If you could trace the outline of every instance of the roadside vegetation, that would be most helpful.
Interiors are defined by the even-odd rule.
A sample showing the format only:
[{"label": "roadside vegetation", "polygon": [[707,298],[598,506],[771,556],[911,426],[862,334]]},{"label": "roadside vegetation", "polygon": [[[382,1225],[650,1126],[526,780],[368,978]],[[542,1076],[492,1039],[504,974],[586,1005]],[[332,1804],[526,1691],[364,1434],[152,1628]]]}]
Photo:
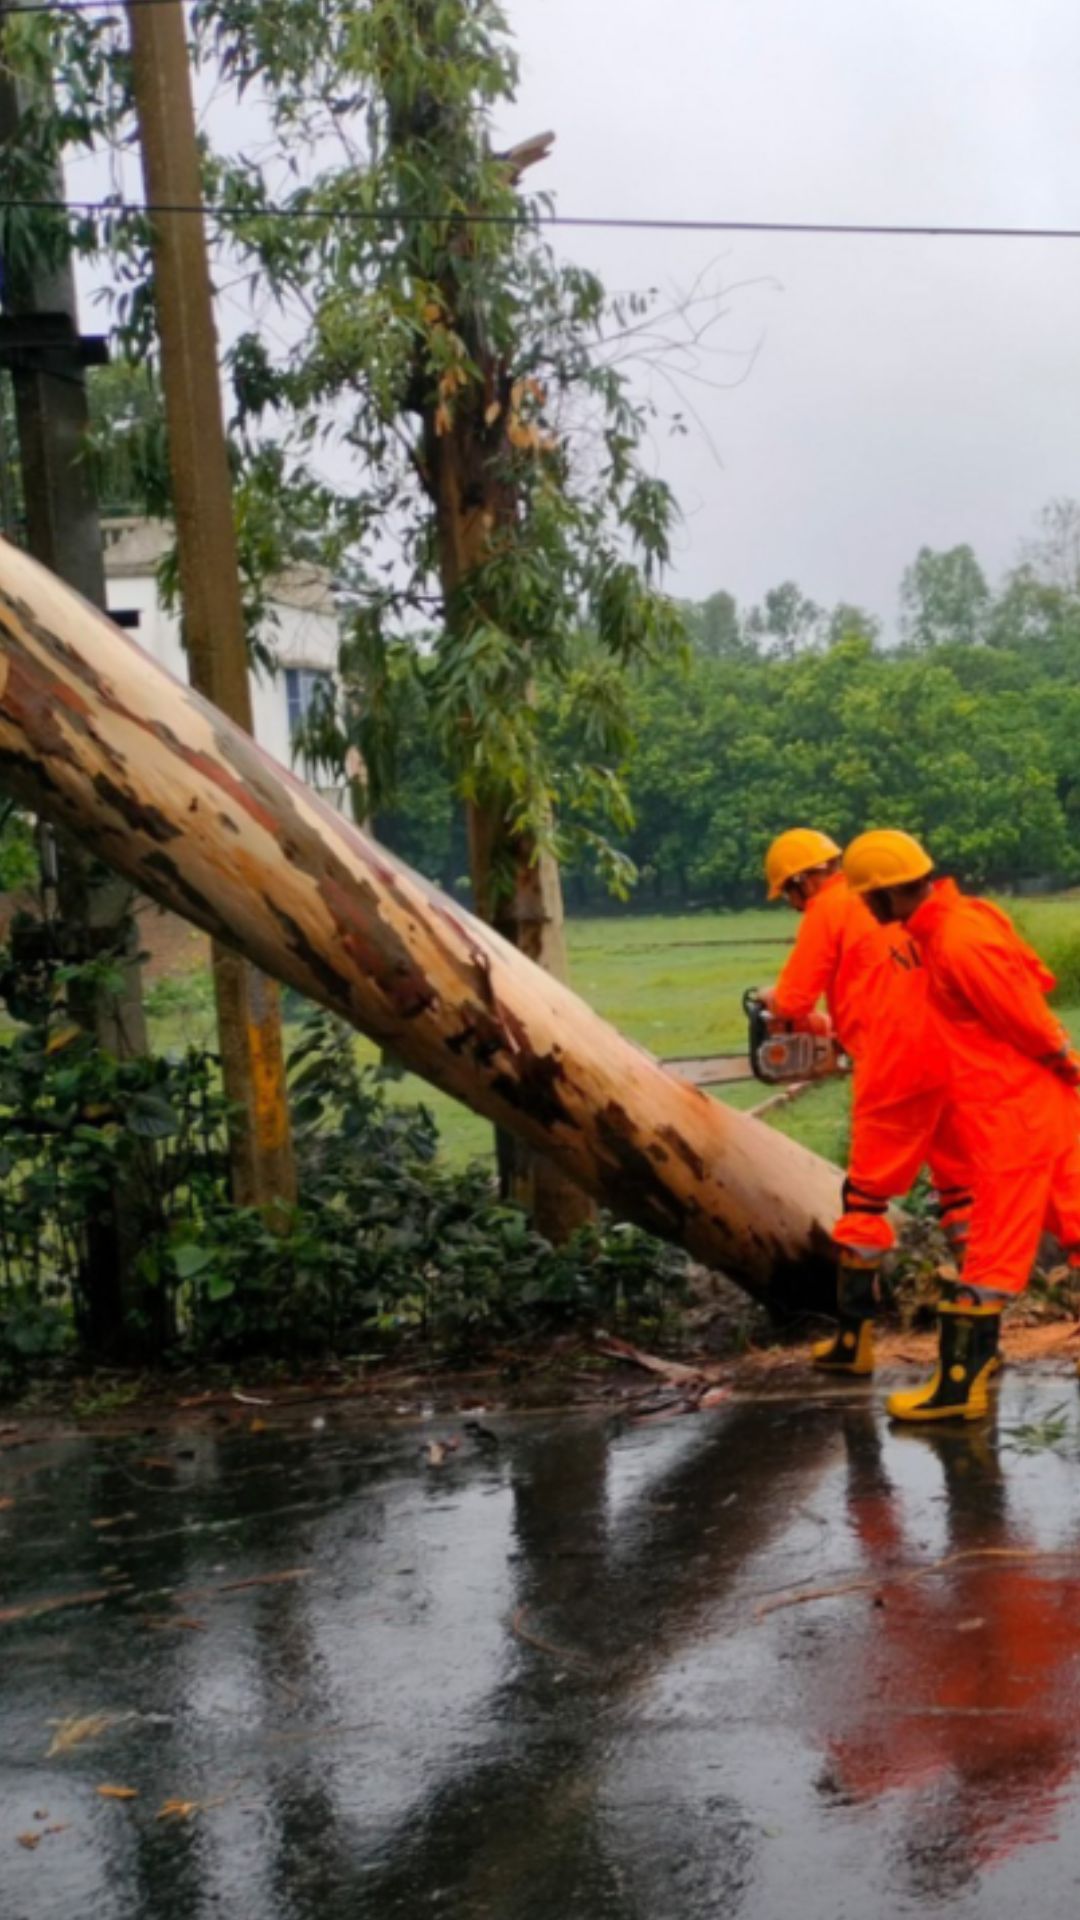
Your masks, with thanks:
[{"label": "roadside vegetation", "polygon": [[[552,247],[531,182],[551,136],[495,148],[518,83],[511,29],[495,0],[393,0],[361,10],[333,0],[207,0],[189,19],[193,54],[234,102],[257,103],[263,137],[234,152],[228,112],[206,125],[204,161],[215,278],[246,289],[252,311],[223,360],[251,657],[272,669],[269,582],[299,563],[334,581],[341,625],[339,668],[308,712],[294,745],[383,842],[557,972],[566,894],[572,983],[601,1013],[663,1058],[743,1047],[742,988],[775,977],[794,923],[760,909],[762,852],[777,830],[802,820],[844,839],[873,823],[913,830],[965,884],[1015,895],[1022,924],[1059,973],[1062,1013],[1080,1024],[1080,937],[1066,889],[1080,882],[1080,505],[1054,501],[1003,582],[989,582],[970,546],[920,551],[903,577],[895,631],[850,603],[821,608],[790,580],[743,608],[724,590],[690,606],[665,591],[679,511],[652,457],[666,432],[689,432],[687,413],[641,401],[633,363],[692,365],[719,313],[707,290],[670,307],[660,293],[614,295]],[[286,995],[300,1200],[271,1217],[232,1203],[210,978],[200,969],[158,980],[146,995],[151,1048],[117,1060],[78,1010],[119,995],[117,955],[61,925],[60,890],[0,962],[0,1391],[86,1355],[131,1364],[379,1356],[412,1340],[453,1355],[487,1341],[583,1322],[656,1330],[683,1295],[688,1263],[634,1232],[552,1197],[542,1213],[543,1163],[505,1165],[497,1188],[489,1126],[380,1059],[372,1046]],[[4,55],[35,104],[20,120],[17,179],[3,234],[7,265],[82,257],[110,284],[113,362],[91,380],[89,456],[100,499],[114,512],[171,515],[149,231],[110,204],[63,213],[50,184],[73,158],[120,156],[137,141],[126,32],[120,17],[82,7],[24,11],[5,28]],[[846,1089],[832,1084],[767,1117],[830,1158],[843,1157]],[[35,825],[11,805],[0,813],[0,889],[30,901],[41,890]],[[18,536],[27,512],[8,377],[0,374],[0,478]],[[530,1191],[550,1241],[507,1196]],[[747,1084],[722,1095],[742,1107],[762,1097]],[[174,558],[160,586],[176,601]]]}]

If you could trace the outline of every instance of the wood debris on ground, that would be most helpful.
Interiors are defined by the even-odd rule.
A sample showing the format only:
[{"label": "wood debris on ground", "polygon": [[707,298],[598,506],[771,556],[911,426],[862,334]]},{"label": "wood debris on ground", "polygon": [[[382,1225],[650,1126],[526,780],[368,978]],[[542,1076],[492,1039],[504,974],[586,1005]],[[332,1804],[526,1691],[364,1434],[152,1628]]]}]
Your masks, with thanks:
[{"label": "wood debris on ground", "polygon": [[620,1359],[658,1377],[665,1385],[637,1402],[629,1421],[633,1426],[649,1425],[719,1406],[731,1396],[730,1365],[705,1361],[689,1364],[647,1352],[616,1336],[600,1333],[594,1343],[596,1350],[607,1357]]},{"label": "wood debris on ground", "polygon": [[110,1587],[82,1591],[72,1594],[29,1602],[0,1609],[0,1625],[5,1625],[63,1610],[97,1604],[116,1597],[127,1589],[118,1587]]},{"label": "wood debris on ground", "polygon": [[175,1604],[185,1606],[195,1600],[211,1600],[220,1596],[263,1587],[270,1587],[292,1583],[309,1577],[312,1571],[311,1567],[301,1567],[266,1572],[223,1582],[213,1587],[187,1590],[174,1596]]},{"label": "wood debris on ground", "polygon": [[1073,1550],[979,1547],[959,1550],[933,1562],[899,1569],[881,1576],[861,1576],[831,1584],[800,1587],[764,1598],[755,1606],[753,1616],[755,1623],[778,1611],[858,1593],[869,1593],[875,1596],[875,1604],[884,1604],[884,1597],[893,1589],[905,1588],[939,1576],[957,1566],[989,1561],[1011,1564],[1075,1564],[1076,1554]]}]

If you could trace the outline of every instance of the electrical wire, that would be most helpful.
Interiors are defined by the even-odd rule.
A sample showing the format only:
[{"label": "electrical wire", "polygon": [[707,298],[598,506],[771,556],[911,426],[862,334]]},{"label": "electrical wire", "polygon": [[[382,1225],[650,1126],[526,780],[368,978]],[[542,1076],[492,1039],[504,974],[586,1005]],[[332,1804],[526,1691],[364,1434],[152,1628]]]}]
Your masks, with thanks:
[{"label": "electrical wire", "polygon": [[[910,238],[1010,241],[1080,241],[1080,227],[968,225],[929,223],[697,219],[639,216],[570,215],[539,211],[517,214],[446,211],[415,212],[397,209],[321,209],[308,211],[276,206],[244,210],[211,205],[178,205],[1,199],[0,211],[100,212],[128,218],[155,214],[202,215],[218,220],[258,217],[281,219],[312,219],[415,224],[428,220],[451,219],[456,225],[509,227],[542,226],[576,229],[905,239]],[[177,0],[0,0],[0,20],[18,14],[79,14],[145,6],[177,4]]]},{"label": "electrical wire", "polygon": [[176,4],[176,0],[4,0],[0,7],[0,21],[4,16],[37,14],[50,15],[76,15],[99,11],[114,11],[118,8],[125,8],[166,4]]},{"label": "electrical wire", "polygon": [[[0,198],[0,213],[15,210],[109,214],[118,217],[143,217],[149,215],[199,215],[224,221],[258,218],[304,221],[354,221],[366,224],[412,224],[442,220],[463,226],[534,227],[699,233],[1014,241],[1080,241],[1080,227],[1001,226],[900,223],[782,221],[671,218],[639,216],[570,215],[538,210],[520,214],[469,212],[449,208],[422,210],[380,208],[252,206],[247,208],[214,205]],[[158,4],[160,0],[134,0],[135,4]]]},{"label": "electrical wire", "polygon": [[[309,211],[273,206],[245,210],[211,205],[178,205],[1,199],[0,210],[107,213],[121,218],[156,214],[201,215],[222,221],[252,217],[416,224],[429,220],[449,219],[459,226],[529,227],[542,226],[573,229],[905,239],[910,238],[1010,241],[1080,241],[1080,227],[968,225],[929,223],[697,219],[641,216],[572,215],[541,211],[503,214],[439,210],[416,212],[397,209],[320,209]],[[18,14],[79,14],[154,5],[175,5],[178,0],[0,0],[0,20]]]}]

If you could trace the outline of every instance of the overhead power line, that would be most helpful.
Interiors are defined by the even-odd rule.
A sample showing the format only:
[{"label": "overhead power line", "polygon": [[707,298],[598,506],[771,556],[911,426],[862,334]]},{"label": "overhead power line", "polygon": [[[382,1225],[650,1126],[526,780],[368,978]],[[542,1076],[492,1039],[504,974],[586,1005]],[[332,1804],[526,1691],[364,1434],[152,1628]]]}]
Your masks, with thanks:
[{"label": "overhead power line", "polygon": [[[846,237],[1064,241],[1080,241],[1080,227],[959,225],[941,224],[690,219],[643,216],[569,215],[539,210],[522,214],[470,212],[447,208],[428,209],[268,206],[238,207],[212,203],[190,204],[0,198],[0,212],[16,210],[107,214],[117,217],[140,217],[148,215],[200,215],[224,221],[264,218],[304,221],[325,220],[374,224],[408,224],[444,220],[460,225],[522,227],[539,225],[559,228],[706,233],[796,235]],[[158,4],[160,0],[134,0],[134,4]]]},{"label": "overhead power line", "polygon": [[175,0],[5,0],[0,17],[20,14],[75,15],[99,11],[110,12],[137,6],[175,4]]}]

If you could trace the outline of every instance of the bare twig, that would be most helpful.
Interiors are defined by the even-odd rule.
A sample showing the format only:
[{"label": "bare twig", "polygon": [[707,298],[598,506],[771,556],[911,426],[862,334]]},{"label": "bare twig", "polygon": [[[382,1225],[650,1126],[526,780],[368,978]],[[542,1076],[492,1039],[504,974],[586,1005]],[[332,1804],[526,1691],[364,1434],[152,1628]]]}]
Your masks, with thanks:
[{"label": "bare twig", "polygon": [[26,1619],[38,1617],[63,1610],[98,1604],[131,1591],[129,1586],[89,1590],[0,1609],[0,1625],[10,1624]]},{"label": "bare twig", "polygon": [[758,1118],[780,1107],[791,1104],[810,1090],[813,1086],[820,1085],[821,1081],[807,1081],[793,1084],[770,1096],[766,1099],[748,1110],[753,1117]]},{"label": "bare twig", "polygon": [[1055,1552],[1047,1550],[986,1547],[962,1550],[925,1566],[906,1569],[885,1579],[864,1577],[830,1586],[820,1586],[793,1593],[783,1594],[760,1602],[754,1611],[755,1623],[776,1611],[817,1601],[860,1592],[885,1593],[889,1588],[906,1587],[939,1575],[957,1566],[983,1560],[1000,1560],[1012,1563],[1023,1563],[1070,1560],[1076,1557],[1072,1551]]},{"label": "bare twig", "polygon": [[511,1619],[511,1630],[518,1639],[562,1664],[573,1666],[586,1671],[597,1671],[595,1665],[584,1656],[572,1651],[556,1646],[530,1631],[524,1624],[527,1616],[527,1609],[521,1605],[514,1612]]}]

